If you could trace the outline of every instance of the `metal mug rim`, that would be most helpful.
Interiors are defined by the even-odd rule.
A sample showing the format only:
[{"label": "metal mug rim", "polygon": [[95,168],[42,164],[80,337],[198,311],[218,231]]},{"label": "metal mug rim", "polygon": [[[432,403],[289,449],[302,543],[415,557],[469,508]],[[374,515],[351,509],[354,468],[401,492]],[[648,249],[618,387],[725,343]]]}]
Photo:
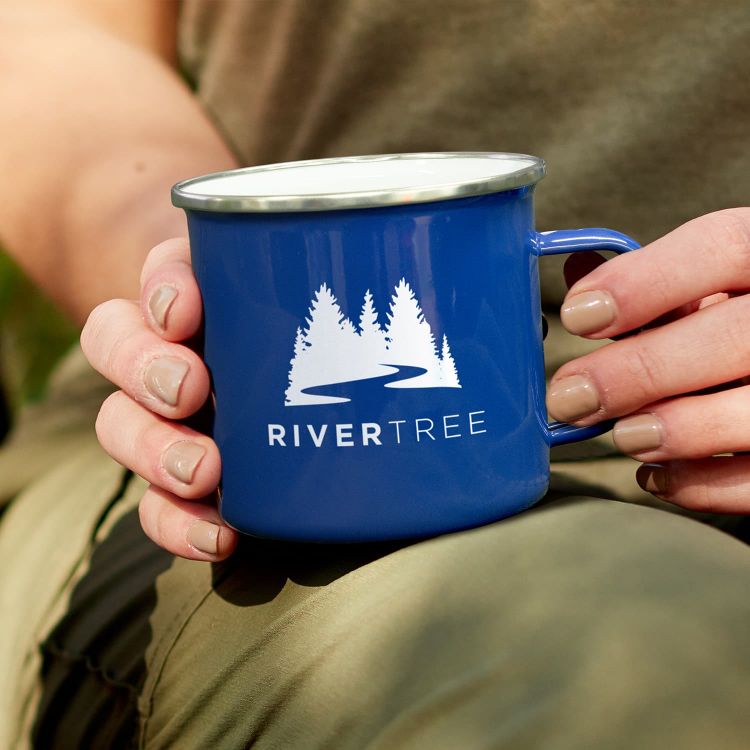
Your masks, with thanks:
[{"label": "metal mug rim", "polygon": [[[527,154],[504,152],[417,152],[409,153],[353,156],[277,163],[210,173],[178,182],[171,188],[172,205],[184,209],[222,213],[291,212],[305,212],[377,207],[431,202],[496,193],[533,185],[545,176],[545,161],[539,157]],[[219,196],[192,192],[185,190],[203,182],[238,174],[263,172],[317,165],[395,160],[445,159],[470,158],[495,159],[500,161],[524,159],[532,163],[512,171],[483,178],[409,188],[308,194]]]}]

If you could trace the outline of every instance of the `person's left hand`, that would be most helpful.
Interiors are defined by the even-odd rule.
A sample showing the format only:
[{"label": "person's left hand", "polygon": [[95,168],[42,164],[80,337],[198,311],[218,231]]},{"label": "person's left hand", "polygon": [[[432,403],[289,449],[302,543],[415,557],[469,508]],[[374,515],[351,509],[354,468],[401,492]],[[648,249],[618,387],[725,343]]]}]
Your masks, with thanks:
[{"label": "person's left hand", "polygon": [[718,212],[693,220],[646,247],[600,265],[571,286],[562,308],[562,322],[569,331],[593,339],[613,338],[669,315],[670,321],[605,346],[560,368],[553,377],[547,399],[548,411],[554,419],[587,426],[605,419],[622,417],[614,427],[614,441],[620,450],[648,464],[638,468],[637,479],[643,488],[661,498],[695,510],[750,514],[750,455],[735,455],[750,451],[750,387],[740,381],[750,374],[750,295],[742,294],[750,288],[750,207]]}]

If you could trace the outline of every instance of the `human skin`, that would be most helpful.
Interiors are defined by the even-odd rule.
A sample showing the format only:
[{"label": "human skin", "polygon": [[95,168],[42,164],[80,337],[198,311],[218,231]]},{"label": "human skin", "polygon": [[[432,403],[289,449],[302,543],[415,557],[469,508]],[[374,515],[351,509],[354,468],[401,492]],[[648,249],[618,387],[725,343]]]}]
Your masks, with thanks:
[{"label": "human skin", "polygon": [[148,249],[165,238],[187,232],[182,212],[170,206],[169,187],[181,178],[235,166],[236,161],[175,69],[176,2],[172,0],[57,0],[0,0],[0,99],[3,115],[0,119],[0,243],[52,299],[81,325],[96,304],[112,297],[136,298],[139,287],[138,273]]},{"label": "human skin", "polygon": [[[113,298],[135,300],[139,293],[139,273],[148,249],[163,238],[187,233],[183,213],[170,205],[170,185],[189,176],[237,166],[233,156],[176,70],[175,40],[177,3],[172,0],[68,0],[64,2],[37,0],[0,0],[0,99],[4,116],[0,118],[0,243],[38,284],[75,321],[82,325],[97,304]],[[219,473],[219,458],[212,440],[170,420],[168,433],[177,444],[166,463],[177,475],[188,479],[189,460],[202,451],[207,455],[190,483],[181,482],[181,516],[205,523],[219,520],[212,497]],[[152,422],[158,410],[168,420],[180,419],[195,411],[208,396],[208,376],[198,357],[185,347],[178,347],[178,355],[188,366],[179,403],[171,406],[151,397],[148,415]],[[175,552],[207,559],[176,539],[162,501],[171,475],[163,476],[140,504],[147,534]],[[171,306],[182,327],[172,325],[167,335],[182,336],[200,313],[198,299],[179,287],[179,279],[173,287],[181,293]],[[121,343],[142,369],[159,356],[145,345],[148,330],[141,337],[126,335]],[[130,450],[165,451],[162,442],[155,446],[159,429],[151,424]],[[236,533],[225,527],[214,541],[218,557],[228,554],[236,542]],[[92,344],[98,351],[111,345],[123,327],[120,323]],[[119,303],[120,321],[128,323],[128,312],[140,318],[136,301]],[[211,538],[203,531],[198,523],[197,538]]]},{"label": "human skin", "polygon": [[[84,326],[80,343],[92,365],[121,389],[104,402],[96,426],[101,444],[114,458],[151,482],[139,506],[143,530],[165,549],[189,559],[218,560],[232,553],[237,534],[222,523],[212,501],[220,472],[220,458],[213,440],[179,422],[199,410],[208,396],[208,374],[200,358],[185,345],[200,327],[201,305],[184,236],[156,245],[143,263],[146,248],[163,238],[184,233],[182,217],[168,204],[169,186],[182,177],[234,166],[234,159],[170,65],[174,54],[174,14],[171,4],[144,1],[92,12],[86,5],[1,11],[0,59],[17,68],[17,75],[0,77],[0,94],[16,115],[14,126],[0,131],[0,191],[11,196],[0,226],[0,238],[43,288]],[[641,334],[622,339],[563,366],[553,378],[548,405],[551,415],[582,425],[620,416],[614,437],[629,454],[661,466],[639,469],[640,484],[667,500],[699,510],[749,512],[750,457],[713,457],[716,453],[750,451],[750,440],[742,430],[750,400],[742,387],[711,394],[682,396],[738,379],[750,373],[750,337],[744,324],[750,299],[739,294],[750,286],[750,209],[733,209],[694,220],[645,248],[602,264],[572,258],[567,269],[572,286],[562,309],[569,328],[594,340],[620,335],[668,315],[673,319]],[[133,33],[124,39],[117,18],[122,6],[141,15]],[[51,61],[65,60],[66,89],[49,82]],[[636,451],[639,442],[654,443],[658,446]],[[72,52],[86,49],[80,60]]]}]

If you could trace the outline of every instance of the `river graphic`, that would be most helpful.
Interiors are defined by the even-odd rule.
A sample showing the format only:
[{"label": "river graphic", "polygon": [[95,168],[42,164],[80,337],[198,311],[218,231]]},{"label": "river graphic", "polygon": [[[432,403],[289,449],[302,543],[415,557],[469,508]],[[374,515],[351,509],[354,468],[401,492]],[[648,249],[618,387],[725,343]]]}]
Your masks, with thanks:
[{"label": "river graphic", "polygon": [[392,384],[403,382],[409,379],[418,377],[426,372],[425,368],[410,366],[404,366],[382,365],[392,368],[393,372],[378,377],[310,387],[302,391],[305,395],[315,397],[326,397],[329,403],[341,403],[349,401],[365,401],[382,395],[382,387],[397,387]]}]

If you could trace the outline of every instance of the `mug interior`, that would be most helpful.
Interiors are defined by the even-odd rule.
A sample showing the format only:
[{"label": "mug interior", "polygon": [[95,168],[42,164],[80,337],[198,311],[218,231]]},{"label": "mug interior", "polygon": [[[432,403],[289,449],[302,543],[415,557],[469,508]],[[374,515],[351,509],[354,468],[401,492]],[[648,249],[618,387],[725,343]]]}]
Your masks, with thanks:
[{"label": "mug interior", "polygon": [[424,202],[500,192],[534,184],[544,176],[544,161],[538,157],[521,154],[486,152],[438,152],[347,157],[273,164],[206,175],[181,182],[172,190],[173,204],[188,209],[227,212],[255,212],[332,210],[350,208],[363,208]]},{"label": "mug interior", "polygon": [[244,170],[211,176],[185,187],[184,191],[190,195],[223,196],[256,196],[317,195],[321,193],[346,193],[364,191],[386,191],[455,185],[508,175],[533,166],[534,160],[529,157],[510,155],[506,158],[470,156],[448,156],[441,158],[415,155],[411,158],[398,159],[386,157],[366,159],[281,164],[272,169]]}]

